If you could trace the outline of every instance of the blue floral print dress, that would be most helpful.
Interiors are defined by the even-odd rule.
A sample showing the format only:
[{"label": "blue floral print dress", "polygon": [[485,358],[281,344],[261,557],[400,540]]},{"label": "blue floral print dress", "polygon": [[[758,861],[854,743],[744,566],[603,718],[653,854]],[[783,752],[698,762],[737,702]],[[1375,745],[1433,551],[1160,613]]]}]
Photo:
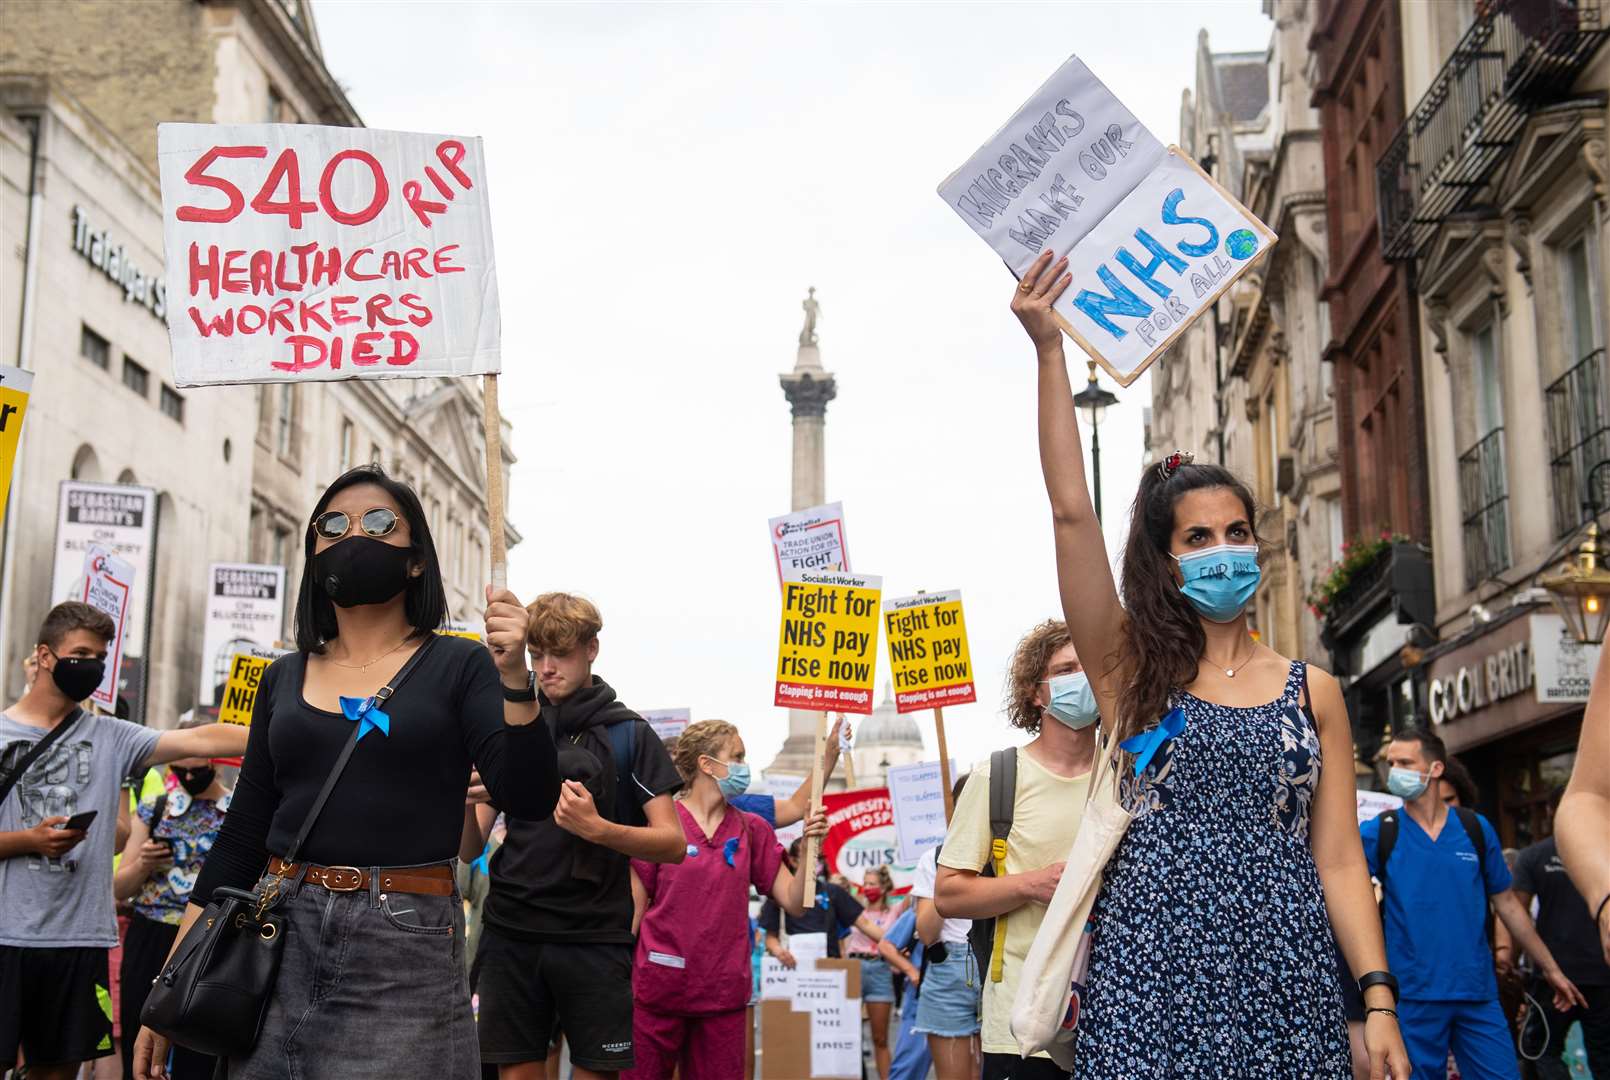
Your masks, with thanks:
[{"label": "blue floral print dress", "polygon": [[1135,817],[1110,861],[1094,911],[1091,967],[1081,1009],[1074,1076],[1083,1080],[1350,1080],[1352,1072],[1331,928],[1309,842],[1310,811],[1320,772],[1321,750],[1315,721],[1306,704],[1306,665],[1294,661],[1279,700],[1246,709],[1216,705],[1177,691],[1173,702],[1186,714],[1183,732],[1159,746],[1139,778],[1127,767],[1120,783],[1120,799]]}]

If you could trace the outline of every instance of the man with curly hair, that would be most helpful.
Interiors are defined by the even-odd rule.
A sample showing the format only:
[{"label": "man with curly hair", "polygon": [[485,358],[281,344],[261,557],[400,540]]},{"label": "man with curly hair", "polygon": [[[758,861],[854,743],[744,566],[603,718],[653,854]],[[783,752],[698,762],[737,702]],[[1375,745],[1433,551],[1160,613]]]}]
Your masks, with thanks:
[{"label": "man with curly hair", "polygon": [[984,986],[982,1024],[983,1080],[1034,1080],[1065,1075],[1046,1055],[1021,1060],[1008,1022],[1025,958],[1058,883],[1082,816],[1094,751],[1098,715],[1095,701],[1064,622],[1050,619],[1031,630],[1017,645],[1010,667],[1005,707],[1009,723],[1035,737],[1015,752],[1013,815],[1004,859],[993,858],[990,814],[991,758],[976,764],[956,806],[945,843],[938,857],[935,897],[938,913],[944,917],[1005,920],[1004,935],[997,932],[992,940],[1002,959],[979,972]]}]

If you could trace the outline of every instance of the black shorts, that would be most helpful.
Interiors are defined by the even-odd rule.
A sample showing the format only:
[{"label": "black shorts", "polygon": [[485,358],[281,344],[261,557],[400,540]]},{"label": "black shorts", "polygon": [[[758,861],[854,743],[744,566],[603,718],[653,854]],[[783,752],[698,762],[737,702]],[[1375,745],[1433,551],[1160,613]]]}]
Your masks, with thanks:
[{"label": "black shorts", "polygon": [[1063,1080],[1070,1075],[1053,1061],[1045,1058],[1022,1058],[1015,1054],[987,1053],[983,1055],[981,1080]]},{"label": "black shorts", "polygon": [[112,1054],[113,1031],[106,948],[27,948],[0,945],[0,1070],[16,1062],[19,1045],[27,1065],[49,1066],[83,1062]]},{"label": "black shorts", "polygon": [[506,936],[484,923],[472,978],[479,996],[479,1040],[483,1062],[506,1064],[545,1060],[556,1030],[564,1032],[572,1063],[596,1071],[620,1071],[633,1067],[633,1008],[631,978],[634,946],[627,944],[532,942]]}]

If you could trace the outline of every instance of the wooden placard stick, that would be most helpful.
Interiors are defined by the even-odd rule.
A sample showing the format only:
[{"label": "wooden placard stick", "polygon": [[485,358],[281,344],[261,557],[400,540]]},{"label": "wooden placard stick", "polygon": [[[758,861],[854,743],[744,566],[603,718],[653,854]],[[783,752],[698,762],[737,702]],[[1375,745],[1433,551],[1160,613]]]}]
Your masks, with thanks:
[{"label": "wooden placard stick", "polygon": [[[846,788],[848,790],[853,790],[857,787],[853,758],[849,748],[845,747],[841,736],[840,747],[840,758],[843,764]],[[842,724],[844,720],[844,714],[840,713],[837,716],[837,723]]]},{"label": "wooden placard stick", "polygon": [[942,790],[944,810],[947,826],[951,821],[953,810],[952,780],[944,724],[942,707],[935,706],[934,713],[938,750],[940,763]]},{"label": "wooden placard stick", "polygon": [[485,374],[483,378],[483,421],[487,474],[487,507],[490,539],[491,581],[494,590],[507,589],[507,553],[505,529],[505,497],[502,462],[501,423],[498,399],[497,374]]},{"label": "wooden placard stick", "polygon": [[[824,767],[828,729],[826,711],[817,713],[817,728],[814,744],[809,815],[812,816],[821,810],[824,784]],[[806,908],[814,907],[816,898],[816,863],[820,842],[816,837],[807,836],[802,847],[799,872],[806,874],[803,902]]]}]

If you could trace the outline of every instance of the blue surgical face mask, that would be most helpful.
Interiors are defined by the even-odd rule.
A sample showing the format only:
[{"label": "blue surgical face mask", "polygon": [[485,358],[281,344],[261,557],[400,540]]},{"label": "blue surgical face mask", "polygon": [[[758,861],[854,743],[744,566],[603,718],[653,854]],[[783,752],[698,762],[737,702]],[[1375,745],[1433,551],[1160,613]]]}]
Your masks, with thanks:
[{"label": "blue surgical face mask", "polygon": [[1230,623],[1238,616],[1252,597],[1261,578],[1256,545],[1220,545],[1176,557],[1183,580],[1181,592],[1202,616],[1216,623]]},{"label": "blue surgical face mask", "polygon": [[1387,786],[1389,792],[1407,800],[1417,799],[1427,789],[1429,781],[1427,774],[1414,770],[1394,766],[1389,772]]},{"label": "blue surgical face mask", "polygon": [[730,799],[747,791],[751,780],[750,768],[747,763],[739,762],[729,764],[711,756],[711,760],[723,765],[727,770],[727,776],[717,779],[718,786],[724,798]]},{"label": "blue surgical face mask", "polygon": [[1061,723],[1074,730],[1082,730],[1099,720],[1099,710],[1087,676],[1083,671],[1056,676],[1045,681],[1049,686],[1049,702],[1045,710]]}]

